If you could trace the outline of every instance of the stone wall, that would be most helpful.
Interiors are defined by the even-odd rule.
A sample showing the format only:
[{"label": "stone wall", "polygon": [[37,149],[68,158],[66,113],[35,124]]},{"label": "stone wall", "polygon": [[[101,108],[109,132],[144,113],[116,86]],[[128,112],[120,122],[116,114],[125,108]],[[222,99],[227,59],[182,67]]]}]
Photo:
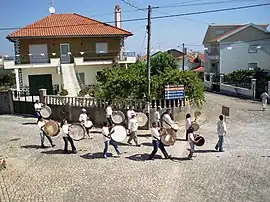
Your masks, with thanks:
[{"label": "stone wall", "polygon": [[12,92],[10,91],[0,91],[0,114],[8,114],[13,113],[12,95]]}]

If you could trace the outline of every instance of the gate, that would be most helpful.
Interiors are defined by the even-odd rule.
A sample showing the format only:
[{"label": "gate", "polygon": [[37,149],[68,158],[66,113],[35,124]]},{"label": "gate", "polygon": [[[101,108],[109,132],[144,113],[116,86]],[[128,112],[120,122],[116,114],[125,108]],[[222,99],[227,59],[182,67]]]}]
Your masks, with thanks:
[{"label": "gate", "polygon": [[218,74],[214,74],[212,78],[213,79],[212,82],[213,80],[212,85],[212,91],[219,92],[220,92],[220,75]]},{"label": "gate", "polygon": [[13,101],[14,113],[19,114],[31,115],[35,115],[34,104],[36,102],[34,101],[39,99],[38,96],[33,96],[33,95],[28,93],[25,91],[13,91],[12,94]]}]

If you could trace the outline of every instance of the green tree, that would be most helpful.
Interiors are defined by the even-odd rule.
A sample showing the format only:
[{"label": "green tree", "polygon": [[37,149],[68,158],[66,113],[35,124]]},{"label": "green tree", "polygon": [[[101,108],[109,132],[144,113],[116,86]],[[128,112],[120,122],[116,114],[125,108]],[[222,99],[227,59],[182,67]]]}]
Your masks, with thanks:
[{"label": "green tree", "polygon": [[[104,69],[101,73],[99,77],[97,77],[97,84],[95,87],[94,93],[95,97],[98,97],[108,99],[143,99],[145,94],[147,91],[147,83],[146,62],[138,62],[131,65],[127,68],[112,68]],[[151,98],[160,99],[164,99],[164,86],[172,84],[183,84],[185,87],[185,95],[192,99],[197,105],[201,105],[204,100],[204,96],[203,85],[196,72],[190,71],[180,71],[177,69],[177,65],[175,61],[167,54],[161,53],[151,59]]]}]

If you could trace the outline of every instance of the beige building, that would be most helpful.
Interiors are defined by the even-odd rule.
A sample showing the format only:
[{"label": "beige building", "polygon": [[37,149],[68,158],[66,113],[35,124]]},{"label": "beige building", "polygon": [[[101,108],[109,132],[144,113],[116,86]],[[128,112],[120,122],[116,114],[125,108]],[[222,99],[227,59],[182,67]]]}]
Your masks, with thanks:
[{"label": "beige building", "polygon": [[59,91],[63,88],[67,89],[70,96],[76,96],[82,87],[95,84],[98,72],[105,68],[112,67],[112,65],[120,66],[136,62],[136,54],[131,52],[126,53],[124,50],[124,40],[133,34],[125,30],[121,29],[121,11],[118,5],[115,8],[115,26],[103,23],[78,14],[52,14],[42,19],[24,27],[8,35],[7,39],[14,43],[15,55],[15,61],[4,61],[4,69],[14,69],[16,76],[16,86],[17,90],[24,90],[28,91],[34,95],[38,94],[38,89],[47,87],[49,95]]}]

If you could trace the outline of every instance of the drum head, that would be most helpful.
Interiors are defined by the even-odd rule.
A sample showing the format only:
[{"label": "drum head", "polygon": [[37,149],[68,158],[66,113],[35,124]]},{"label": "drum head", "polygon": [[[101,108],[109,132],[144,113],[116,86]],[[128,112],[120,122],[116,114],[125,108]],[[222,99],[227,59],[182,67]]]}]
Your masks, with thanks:
[{"label": "drum head", "polygon": [[148,120],[148,117],[143,113],[138,113],[136,118],[138,123],[138,126],[141,127],[145,126]]},{"label": "drum head", "polygon": [[205,140],[202,136],[198,135],[194,138],[196,139],[194,140],[199,142],[195,145],[198,146],[203,146],[205,142]]},{"label": "drum head", "polygon": [[41,108],[40,113],[43,118],[49,118],[52,112],[51,108],[49,106],[45,106]]},{"label": "drum head", "polygon": [[53,121],[49,121],[45,123],[44,127],[44,131],[46,134],[47,135],[53,137],[57,136],[59,134],[60,130],[60,128],[57,122]]},{"label": "drum head", "polygon": [[116,124],[121,124],[123,121],[124,123],[125,117],[124,113],[120,111],[116,111],[113,115],[112,117],[112,121]]},{"label": "drum head", "polygon": [[199,129],[199,125],[196,123],[192,123],[191,126],[194,130],[194,131],[198,131]]},{"label": "drum head", "polygon": [[162,129],[161,132],[161,141],[164,145],[169,146],[171,146],[175,144],[176,140],[176,132],[172,129]]},{"label": "drum head", "polygon": [[113,128],[115,132],[111,135],[112,139],[117,142],[122,142],[126,139],[127,135],[126,129],[122,126],[118,125],[116,126],[113,127]]},{"label": "drum head", "polygon": [[83,139],[85,135],[85,128],[80,124],[73,124],[70,126],[70,130],[69,135],[73,140],[78,141]]},{"label": "drum head", "polygon": [[176,124],[172,124],[171,126],[176,132],[179,128],[180,127]]}]

